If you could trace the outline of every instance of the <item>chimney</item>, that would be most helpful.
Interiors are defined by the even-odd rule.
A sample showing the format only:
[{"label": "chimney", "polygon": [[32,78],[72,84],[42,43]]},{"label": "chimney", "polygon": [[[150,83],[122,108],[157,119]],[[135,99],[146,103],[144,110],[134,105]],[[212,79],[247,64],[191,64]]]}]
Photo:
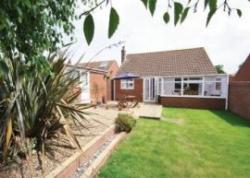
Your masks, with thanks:
[{"label": "chimney", "polygon": [[125,45],[124,47],[123,45],[121,52],[121,64],[125,61],[126,55]]}]

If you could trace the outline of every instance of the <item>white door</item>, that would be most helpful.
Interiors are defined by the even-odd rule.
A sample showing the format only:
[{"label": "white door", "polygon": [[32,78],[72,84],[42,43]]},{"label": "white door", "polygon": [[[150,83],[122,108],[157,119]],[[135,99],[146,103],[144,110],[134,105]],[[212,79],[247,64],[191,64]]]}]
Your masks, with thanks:
[{"label": "white door", "polygon": [[148,78],[144,78],[143,84],[144,86],[143,91],[144,91],[143,95],[144,97],[144,101],[147,102],[156,102],[157,100],[157,85],[156,81],[158,81],[153,77],[146,77]]}]

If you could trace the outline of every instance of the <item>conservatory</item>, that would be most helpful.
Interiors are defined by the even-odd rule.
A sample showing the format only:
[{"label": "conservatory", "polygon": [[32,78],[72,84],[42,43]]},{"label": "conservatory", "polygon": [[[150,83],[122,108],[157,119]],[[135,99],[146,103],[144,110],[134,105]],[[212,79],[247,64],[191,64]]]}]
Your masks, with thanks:
[{"label": "conservatory", "polygon": [[208,101],[212,105],[224,105],[225,109],[227,109],[228,84],[229,82],[228,75],[224,74],[218,74],[214,75],[194,76],[176,76],[144,77],[143,80],[144,102],[155,102],[157,101],[163,104],[169,105],[174,102],[174,105],[181,106],[185,107],[189,105],[204,105],[201,103],[205,102],[207,106]]}]

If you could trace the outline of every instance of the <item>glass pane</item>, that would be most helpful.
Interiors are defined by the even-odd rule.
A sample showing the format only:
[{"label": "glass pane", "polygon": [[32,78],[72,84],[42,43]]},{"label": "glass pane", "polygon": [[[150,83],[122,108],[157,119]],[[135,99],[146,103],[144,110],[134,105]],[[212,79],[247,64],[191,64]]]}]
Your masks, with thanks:
[{"label": "glass pane", "polygon": [[181,78],[175,78],[176,83],[177,81],[181,82]]},{"label": "glass pane", "polygon": [[186,95],[202,95],[202,84],[196,83],[188,83],[184,85],[184,90],[183,94]]},{"label": "glass pane", "polygon": [[159,77],[158,84],[158,95],[161,95],[162,83],[161,77],[160,79]]},{"label": "glass pane", "polygon": [[221,96],[222,90],[222,83],[220,82],[207,82],[206,84],[205,82],[204,95],[207,96]]},{"label": "glass pane", "polygon": [[154,100],[155,95],[155,91],[154,78],[151,78],[150,81],[150,100]]}]

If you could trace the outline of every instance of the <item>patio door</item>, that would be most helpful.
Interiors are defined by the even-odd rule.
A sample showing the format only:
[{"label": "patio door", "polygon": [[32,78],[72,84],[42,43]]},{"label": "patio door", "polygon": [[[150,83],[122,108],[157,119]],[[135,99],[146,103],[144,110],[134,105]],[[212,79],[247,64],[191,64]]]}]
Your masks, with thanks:
[{"label": "patio door", "polygon": [[157,100],[157,88],[156,79],[153,77],[146,77],[148,78],[144,78],[143,85],[144,86],[143,91],[144,91],[143,94],[144,102],[156,102]]}]

